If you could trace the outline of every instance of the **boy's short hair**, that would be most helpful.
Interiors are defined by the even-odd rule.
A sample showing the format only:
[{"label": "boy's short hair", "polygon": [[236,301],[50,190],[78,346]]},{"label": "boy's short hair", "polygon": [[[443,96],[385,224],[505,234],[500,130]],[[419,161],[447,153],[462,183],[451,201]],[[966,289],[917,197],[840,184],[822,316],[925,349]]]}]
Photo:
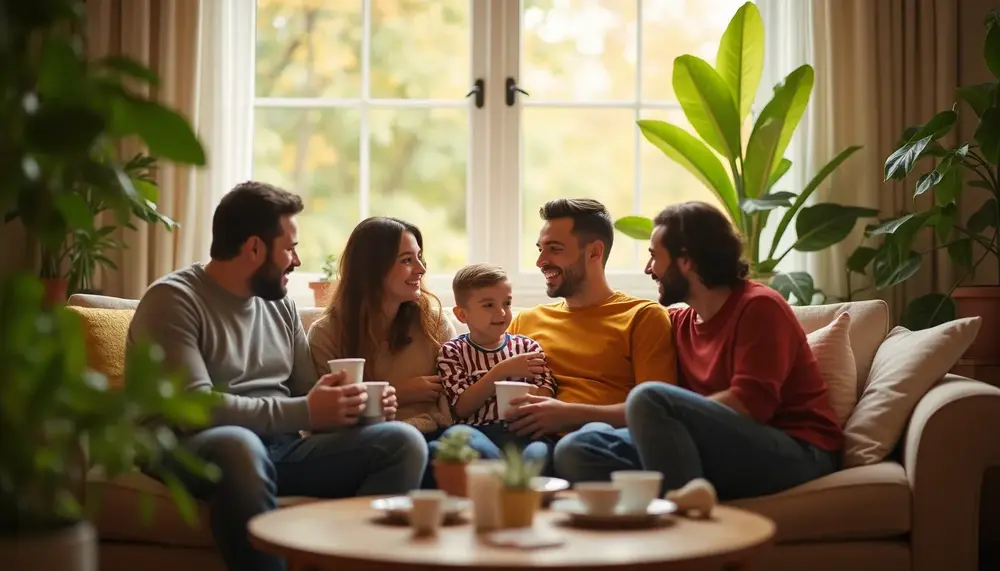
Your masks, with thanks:
[{"label": "boy's short hair", "polygon": [[456,304],[462,306],[467,302],[470,295],[476,290],[501,284],[507,282],[508,278],[506,271],[501,267],[488,264],[478,263],[465,266],[456,273],[453,279],[452,287]]}]

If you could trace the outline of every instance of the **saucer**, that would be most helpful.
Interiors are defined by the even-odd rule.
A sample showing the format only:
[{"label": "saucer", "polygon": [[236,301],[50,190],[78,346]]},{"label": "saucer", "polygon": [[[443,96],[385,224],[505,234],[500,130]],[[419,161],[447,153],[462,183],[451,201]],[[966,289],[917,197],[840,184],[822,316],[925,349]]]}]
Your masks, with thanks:
[{"label": "saucer", "polygon": [[[373,509],[385,515],[389,519],[407,522],[409,513],[412,508],[412,500],[407,496],[395,496],[393,497],[374,499],[370,505]],[[445,499],[442,509],[445,522],[453,521],[460,518],[461,514],[471,507],[471,500],[455,496],[449,496]]]},{"label": "saucer", "polygon": [[589,513],[585,505],[577,498],[567,498],[554,501],[550,506],[551,510],[568,514],[574,520],[581,523],[621,524],[633,524],[654,523],[664,516],[672,514],[678,510],[675,503],[669,500],[661,499],[653,499],[645,511],[625,511],[620,508],[613,513],[607,514],[599,514]]},{"label": "saucer", "polygon": [[570,486],[568,481],[562,478],[548,477],[539,476],[532,479],[532,487],[543,494],[554,494],[557,492],[569,489]]}]

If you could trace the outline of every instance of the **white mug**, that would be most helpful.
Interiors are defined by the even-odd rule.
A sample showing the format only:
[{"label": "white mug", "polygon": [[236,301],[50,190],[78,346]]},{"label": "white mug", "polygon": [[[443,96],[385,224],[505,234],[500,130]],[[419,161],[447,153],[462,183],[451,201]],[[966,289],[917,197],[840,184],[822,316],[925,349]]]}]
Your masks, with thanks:
[{"label": "white mug", "polygon": [[346,358],[342,359],[337,359],[329,360],[328,364],[331,373],[336,373],[342,371],[346,372],[346,378],[343,384],[345,385],[361,383],[363,380],[363,374],[365,362],[365,358]]},{"label": "white mug", "polygon": [[529,383],[513,381],[496,381],[495,387],[497,402],[497,409],[499,420],[505,420],[505,412],[511,406],[510,403],[513,399],[524,396],[529,394],[534,385]]},{"label": "white mug", "polygon": [[361,417],[367,419],[375,419],[384,417],[382,400],[385,389],[390,385],[387,381],[369,381],[362,383],[367,393],[367,398],[365,408],[361,413]]},{"label": "white mug", "polygon": [[435,533],[438,527],[442,524],[444,515],[444,504],[446,497],[445,492],[439,490],[419,489],[421,490],[412,490],[409,494],[411,505],[409,516],[411,526],[418,535],[429,535]]}]

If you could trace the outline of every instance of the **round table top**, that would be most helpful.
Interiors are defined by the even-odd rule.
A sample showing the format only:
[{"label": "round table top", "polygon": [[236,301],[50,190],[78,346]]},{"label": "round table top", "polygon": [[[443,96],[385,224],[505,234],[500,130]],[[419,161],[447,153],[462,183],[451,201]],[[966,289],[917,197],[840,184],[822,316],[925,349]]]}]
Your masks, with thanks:
[{"label": "round table top", "polygon": [[592,529],[571,525],[568,514],[544,509],[537,512],[533,528],[540,531],[550,531],[565,538],[562,546],[531,549],[492,546],[481,533],[477,535],[469,517],[462,523],[441,526],[435,536],[417,537],[409,526],[385,523],[383,514],[371,508],[372,496],[321,501],[274,510],[253,518],[248,525],[252,540],[257,548],[283,556],[295,567],[301,565],[323,568],[382,569],[405,567],[409,570],[437,568],[502,571],[523,568],[549,569],[600,570],[617,567],[656,567],[661,570],[691,570],[711,568],[724,563],[744,561],[771,543],[775,530],[774,522],[764,517],[738,508],[717,505],[709,519],[694,519],[674,514],[655,527],[642,529]]}]

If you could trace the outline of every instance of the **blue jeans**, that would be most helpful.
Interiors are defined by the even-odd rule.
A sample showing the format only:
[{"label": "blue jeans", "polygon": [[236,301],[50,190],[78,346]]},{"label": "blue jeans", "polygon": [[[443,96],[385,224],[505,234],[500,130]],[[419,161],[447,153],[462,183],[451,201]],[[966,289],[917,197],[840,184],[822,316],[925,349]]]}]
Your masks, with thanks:
[{"label": "blue jeans", "polygon": [[399,422],[386,422],[371,425],[347,428],[302,438],[292,435],[264,438],[242,427],[224,426],[207,429],[189,438],[184,444],[191,453],[221,468],[221,480],[214,484],[197,477],[175,465],[168,466],[194,496],[209,503],[212,535],[227,568],[234,571],[278,571],[286,568],[282,558],[254,550],[249,541],[246,524],[253,516],[277,508],[276,496],[297,495],[327,498],[388,494],[402,494],[418,487],[427,462],[426,442],[420,432],[410,425]]},{"label": "blue jeans", "polygon": [[626,417],[629,428],[616,429],[605,423],[591,423],[566,436],[557,444],[554,459],[556,474],[573,482],[584,481],[608,481],[612,471],[641,469],[660,471],[664,475],[662,492],[682,487],[693,479],[701,477],[711,481],[721,501],[773,494],[834,472],[840,465],[840,453],[826,451],[791,436],[780,430],[760,424],[720,403],[679,387],[662,383],[645,383],[633,389],[626,401]]},{"label": "blue jeans", "polygon": [[[547,466],[551,464],[549,457],[553,442],[547,438],[536,440],[520,436],[508,430],[506,424],[501,422],[497,422],[486,425],[477,426],[465,425],[455,425],[447,429],[442,436],[458,431],[465,431],[469,436],[469,446],[478,452],[481,459],[501,459],[501,449],[511,443],[522,449],[522,456],[526,459],[544,461]],[[434,456],[438,443],[434,441],[429,444],[431,459]]]}]

